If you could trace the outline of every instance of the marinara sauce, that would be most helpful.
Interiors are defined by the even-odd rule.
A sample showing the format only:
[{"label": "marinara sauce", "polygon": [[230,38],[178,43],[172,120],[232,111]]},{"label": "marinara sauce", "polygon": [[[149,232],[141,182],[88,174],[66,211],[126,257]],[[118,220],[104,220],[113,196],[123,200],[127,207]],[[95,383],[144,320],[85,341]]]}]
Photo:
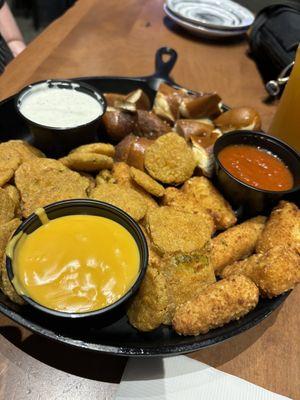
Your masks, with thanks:
[{"label": "marinara sauce", "polygon": [[219,160],[225,169],[242,182],[259,189],[274,191],[283,191],[291,189],[293,186],[293,176],[287,166],[277,157],[267,150],[249,145],[231,145],[221,150],[218,156]]}]

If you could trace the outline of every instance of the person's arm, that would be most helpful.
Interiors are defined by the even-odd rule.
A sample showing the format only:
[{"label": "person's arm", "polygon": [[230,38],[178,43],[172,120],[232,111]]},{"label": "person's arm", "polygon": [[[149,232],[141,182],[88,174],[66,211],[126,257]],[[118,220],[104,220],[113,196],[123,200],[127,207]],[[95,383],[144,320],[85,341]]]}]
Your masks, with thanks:
[{"label": "person's arm", "polygon": [[23,37],[19,29],[6,1],[0,10],[0,32],[3,37],[7,43],[12,52],[14,56],[16,56],[25,49],[26,45],[25,45]]}]

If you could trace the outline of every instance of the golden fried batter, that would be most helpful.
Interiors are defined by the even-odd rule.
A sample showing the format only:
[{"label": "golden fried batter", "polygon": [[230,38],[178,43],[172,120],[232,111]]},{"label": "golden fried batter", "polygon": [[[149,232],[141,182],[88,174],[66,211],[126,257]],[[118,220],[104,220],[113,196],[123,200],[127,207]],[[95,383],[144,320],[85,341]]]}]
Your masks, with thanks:
[{"label": "golden fried batter", "polygon": [[208,256],[198,251],[199,252],[187,253],[178,253],[174,255],[165,257],[162,259],[161,266],[161,270],[166,278],[168,298],[168,312],[163,323],[167,324],[171,324],[177,307],[196,297],[209,285],[216,281],[214,272]]},{"label": "golden fried batter", "polygon": [[83,145],[76,148],[71,151],[70,154],[81,152],[79,153],[93,153],[105,155],[110,157],[114,157],[115,153],[115,149],[113,145],[111,144],[97,142],[99,143],[92,143]]},{"label": "golden fried batter", "polygon": [[18,190],[15,186],[8,184],[4,186],[3,189],[9,195],[13,202],[15,206],[14,211],[16,216],[19,215],[20,215],[20,194]]},{"label": "golden fried batter", "polygon": [[174,184],[182,183],[191,177],[196,166],[196,162],[193,155],[191,148],[187,145],[186,141],[175,132],[171,132],[161,136],[150,146],[145,150],[145,167],[149,174],[155,179],[163,183]]},{"label": "golden fried batter", "polygon": [[21,163],[36,157],[44,157],[44,154],[37,149],[25,142],[21,140],[9,140],[11,141],[4,142],[0,144],[0,186],[2,186],[8,182],[13,178],[15,172]]},{"label": "golden fried batter", "polygon": [[0,188],[0,223],[5,223],[13,219],[15,214],[14,215],[15,209],[15,204],[7,192],[7,191],[2,188]]},{"label": "golden fried batter", "polygon": [[108,183],[97,186],[90,192],[90,197],[101,201],[109,203],[115,206],[120,208],[129,214],[133,218],[138,221],[142,219],[145,215],[147,210],[147,205],[145,201],[142,196],[135,191],[130,188],[123,187],[117,184],[112,184]]},{"label": "golden fried batter", "polygon": [[113,164],[112,175],[115,180],[119,185],[130,188],[136,191],[143,197],[147,204],[148,209],[149,208],[154,208],[158,207],[157,203],[156,202],[151,196],[149,193],[145,192],[145,190],[139,186],[134,181],[131,177],[130,173],[130,169],[129,165],[124,162],[118,162]]},{"label": "golden fried batter", "polygon": [[98,185],[106,183],[116,183],[116,181],[112,174],[112,171],[107,169],[103,169],[97,174],[96,179],[96,185]]},{"label": "golden fried batter", "polygon": [[300,252],[300,211],[296,205],[292,203],[284,201],[281,201],[276,208],[274,208],[267,222],[264,230],[257,244],[256,251],[259,252],[265,252],[276,246],[281,245],[295,246]]},{"label": "golden fried batter", "polygon": [[262,216],[258,216],[228,229],[212,239],[211,259],[213,267],[216,273],[219,274],[225,266],[247,257],[253,253],[258,240],[264,228],[265,224],[266,218]]},{"label": "golden fried batter", "polygon": [[44,157],[44,154],[37,149],[25,142],[21,140],[9,140],[11,141],[4,142],[0,144],[0,171],[10,169],[16,170],[20,164],[33,158],[40,157]]},{"label": "golden fried batter", "polygon": [[287,246],[276,246],[264,253],[256,254],[240,262],[237,262],[224,268],[222,275],[226,277],[239,274],[245,275],[254,281],[259,288],[263,296],[266,296],[270,298],[277,296],[293,288],[296,284],[300,282],[300,255],[295,248]]},{"label": "golden fried batter", "polygon": [[148,247],[148,254],[149,252],[148,259],[148,264],[156,268],[159,272],[162,268],[162,258],[157,252],[153,246],[153,245],[145,228],[140,223],[139,225],[146,239]]},{"label": "golden fried batter", "polygon": [[211,217],[207,213],[199,214],[191,214],[174,209],[170,207],[162,207],[148,210],[146,217],[146,228],[156,250],[161,254],[179,252],[190,252],[202,249],[205,244],[209,241],[214,228],[214,224]]},{"label": "golden fried batter", "polygon": [[2,186],[4,185],[11,180],[14,175],[14,169],[1,169],[0,172],[0,186]]},{"label": "golden fried batter", "polygon": [[147,192],[157,197],[162,197],[164,194],[164,187],[157,182],[147,174],[133,167],[130,167],[130,174],[133,180],[141,187]]},{"label": "golden fried batter", "polygon": [[166,283],[164,275],[156,269],[152,267],[148,267],[146,274],[138,292],[131,303],[127,311],[129,322],[140,331],[150,331],[158,327],[163,323],[167,311],[168,301]]},{"label": "golden fried batter", "polygon": [[79,172],[80,176],[88,180],[89,184],[88,188],[87,189],[87,194],[89,194],[94,187],[95,189],[96,183],[96,181],[94,177],[90,174],[86,172]]},{"label": "golden fried batter", "polygon": [[198,202],[201,207],[211,213],[214,219],[217,229],[226,229],[230,227],[235,224],[237,220],[235,215],[230,205],[223,197],[208,179],[204,177],[194,177],[185,182],[182,188],[183,192],[189,196],[192,196],[196,202]]},{"label": "golden fried batter", "polygon": [[67,167],[73,170],[78,171],[92,172],[96,172],[102,169],[111,169],[113,165],[113,160],[112,158],[102,154],[83,152],[74,152],[65,157],[61,158],[60,161]]},{"label": "golden fried batter", "polygon": [[233,320],[237,320],[255,308],[259,299],[259,290],[253,282],[245,276],[237,275],[222,280],[208,286],[197,298],[187,302],[177,309],[173,321],[173,327],[177,333],[185,335],[195,335],[207,333],[211,329],[218,328]]},{"label": "golden fried batter", "polygon": [[0,251],[1,273],[0,286],[5,295],[6,295],[14,302],[20,304],[24,304],[24,302],[20,296],[16,292],[11,284],[7,274],[6,265],[6,260],[5,253],[6,247],[10,238],[21,222],[19,219],[14,219],[0,226]]},{"label": "golden fried batter", "polygon": [[89,182],[87,178],[81,176],[76,172],[71,171],[60,162],[56,160],[43,158],[35,158],[22,164],[15,173],[15,182],[17,187],[20,192],[22,201],[22,213],[24,217],[28,216],[38,208],[57,201],[78,198],[87,198],[86,192],[89,186]]}]

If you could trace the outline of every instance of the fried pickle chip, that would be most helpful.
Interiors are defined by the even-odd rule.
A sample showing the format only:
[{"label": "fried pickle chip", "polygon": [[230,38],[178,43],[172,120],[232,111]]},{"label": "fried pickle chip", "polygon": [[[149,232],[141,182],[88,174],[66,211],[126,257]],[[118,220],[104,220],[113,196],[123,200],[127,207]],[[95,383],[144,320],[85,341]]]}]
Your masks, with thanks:
[{"label": "fried pickle chip", "polygon": [[135,191],[129,188],[123,187],[117,184],[112,184],[108,183],[97,186],[90,192],[90,197],[101,201],[106,202],[120,208],[129,214],[133,218],[138,221],[142,219],[145,215],[147,210],[147,205],[142,196],[141,196]]},{"label": "fried pickle chip", "polygon": [[77,153],[89,153],[100,154],[105,155],[110,157],[114,157],[115,153],[115,149],[113,145],[111,144],[97,142],[99,143],[92,143],[83,145],[76,148],[71,151],[70,154]]},{"label": "fried pickle chip", "polygon": [[161,271],[162,267],[162,258],[157,252],[154,247],[146,230],[145,227],[140,224],[139,225],[146,239],[148,247],[148,264],[155,268],[159,271]]},{"label": "fried pickle chip", "polygon": [[4,186],[3,189],[9,195],[13,202],[15,206],[14,211],[15,211],[15,215],[20,215],[21,211],[20,210],[20,200],[21,200],[19,190],[13,185],[8,184]]},{"label": "fried pickle chip", "polygon": [[148,210],[146,217],[146,228],[148,233],[155,248],[160,254],[180,252],[191,252],[202,249],[205,244],[210,240],[214,227],[213,219],[206,213],[200,214],[192,214],[184,212],[168,207],[161,207]]},{"label": "fried pickle chip", "polygon": [[3,186],[13,178],[14,174],[14,169],[1,169],[0,172],[0,184],[1,188]]},{"label": "fried pickle chip", "polygon": [[149,208],[157,208],[158,206],[156,202],[151,196],[149,193],[145,192],[145,190],[136,184],[136,182],[131,178],[129,165],[124,162],[116,162],[118,163],[114,163],[113,167],[112,172],[113,177],[118,184],[122,186],[130,188],[134,190],[140,194],[146,202],[148,207]]},{"label": "fried pickle chip", "polygon": [[130,323],[140,331],[150,331],[160,326],[164,320],[167,312],[168,300],[165,276],[155,268],[150,266],[147,270],[138,292],[131,303],[127,311],[127,315]]},{"label": "fried pickle chip", "polygon": [[65,157],[61,158],[60,161],[67,167],[73,170],[78,171],[92,172],[96,172],[102,169],[111,169],[113,165],[113,160],[112,158],[102,154],[83,152],[74,152]]},{"label": "fried pickle chip", "polygon": [[255,308],[259,299],[259,290],[253,282],[245,276],[237,275],[219,281],[207,287],[196,298],[185,303],[176,310],[173,320],[173,327],[177,333],[184,335],[195,335],[207,333],[210,329],[214,329],[220,327],[233,320],[237,320]]},{"label": "fried pickle chip", "polygon": [[87,189],[87,191],[88,195],[91,191],[91,190],[95,188],[96,184],[96,179],[90,174],[86,172],[79,172],[80,176],[88,180],[89,185]]},{"label": "fried pickle chip", "polygon": [[33,158],[38,157],[42,157],[44,156],[42,152],[25,142],[21,140],[9,140],[11,141],[4,142],[0,144],[0,186],[2,186],[13,178],[14,173],[21,163]]},{"label": "fried pickle chip", "polygon": [[96,179],[96,185],[98,185],[106,183],[116,183],[116,181],[112,174],[112,171],[107,169],[103,169],[97,174]]},{"label": "fried pickle chip", "polygon": [[212,240],[211,259],[215,272],[219,274],[225,266],[231,264],[234,262],[250,256],[254,251],[257,243],[264,229],[266,218],[262,216],[258,216],[248,220],[238,225],[232,227],[216,236]]},{"label": "fried pickle chip", "polygon": [[281,246],[276,246],[263,253],[256,254],[242,261],[234,263],[225,267],[222,273],[223,278],[235,275],[243,275],[253,280],[260,290],[262,295],[271,298],[279,295],[295,287],[296,284],[300,282],[300,255],[296,249],[288,246],[280,245]]},{"label": "fried pickle chip", "polygon": [[162,266],[162,271],[165,277],[167,285],[168,301],[168,311],[164,323],[171,325],[177,307],[196,297],[209,285],[216,282],[214,271],[210,262],[208,254],[203,253],[198,251],[199,252],[187,253],[178,253],[171,256],[164,257],[161,264]]},{"label": "fried pickle chip", "polygon": [[0,188],[0,223],[5,223],[13,219],[15,214],[15,204],[7,192],[7,191],[2,188]]},{"label": "fried pickle chip", "polygon": [[5,253],[6,247],[11,236],[13,232],[14,232],[21,222],[19,219],[14,219],[0,226],[0,249],[1,275],[0,284],[1,288],[5,295],[9,297],[11,301],[22,305],[24,302],[21,297],[17,294],[9,280],[7,273],[6,266]]},{"label": "fried pickle chip", "polygon": [[154,143],[145,150],[145,167],[149,174],[155,179],[163,183],[174,184],[179,184],[184,182],[191,177],[196,166],[196,162],[191,149],[187,144],[185,140],[176,133],[171,132],[157,138]]},{"label": "fried pickle chip", "polygon": [[11,140],[5,143],[10,146],[13,147],[16,152],[18,152],[19,155],[21,159],[21,162],[24,162],[36,157],[45,157],[44,153],[42,152],[38,149],[31,145],[27,142],[20,140]]},{"label": "fried pickle chip", "polygon": [[300,252],[300,211],[295,204],[285,201],[280,201],[277,207],[274,208],[267,222],[264,230],[257,244],[256,251],[259,252],[265,252],[276,246],[284,245],[291,246],[295,246]]},{"label": "fried pickle chip", "polygon": [[86,198],[89,185],[88,179],[75,172],[71,171],[60,162],[56,160],[44,158],[35,158],[22,164],[15,173],[15,182],[17,187],[20,192],[22,201],[22,216],[27,217],[38,208],[57,201],[78,198]]},{"label": "fried pickle chip", "polygon": [[147,174],[133,167],[130,167],[130,174],[133,180],[141,187],[147,192],[157,197],[162,197],[164,193],[164,187],[157,182]]},{"label": "fried pickle chip", "polygon": [[162,204],[176,209],[190,213],[201,213],[206,212],[210,214],[210,212],[200,203],[196,199],[193,195],[189,195],[180,190],[173,187],[169,187],[165,189],[164,195],[162,199]]},{"label": "fried pickle chip", "polygon": [[216,224],[216,229],[226,229],[230,227],[236,223],[237,219],[230,205],[208,179],[204,177],[193,177],[184,184],[182,189],[185,194],[192,196],[198,204],[209,212],[210,212],[213,217]]}]

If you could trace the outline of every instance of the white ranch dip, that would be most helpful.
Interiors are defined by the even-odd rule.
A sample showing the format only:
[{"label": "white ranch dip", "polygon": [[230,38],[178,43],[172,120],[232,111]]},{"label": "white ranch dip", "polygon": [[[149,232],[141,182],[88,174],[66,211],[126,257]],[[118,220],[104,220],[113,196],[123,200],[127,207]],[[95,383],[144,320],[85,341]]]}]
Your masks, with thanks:
[{"label": "white ranch dip", "polygon": [[[33,87],[31,91],[22,98],[19,108],[20,112],[27,118],[32,121],[39,124],[55,128],[70,128],[82,125],[90,122],[100,116],[103,112],[103,107],[95,98],[89,95],[73,89],[57,88],[50,88],[44,83]],[[80,85],[74,84],[75,87]]]}]

